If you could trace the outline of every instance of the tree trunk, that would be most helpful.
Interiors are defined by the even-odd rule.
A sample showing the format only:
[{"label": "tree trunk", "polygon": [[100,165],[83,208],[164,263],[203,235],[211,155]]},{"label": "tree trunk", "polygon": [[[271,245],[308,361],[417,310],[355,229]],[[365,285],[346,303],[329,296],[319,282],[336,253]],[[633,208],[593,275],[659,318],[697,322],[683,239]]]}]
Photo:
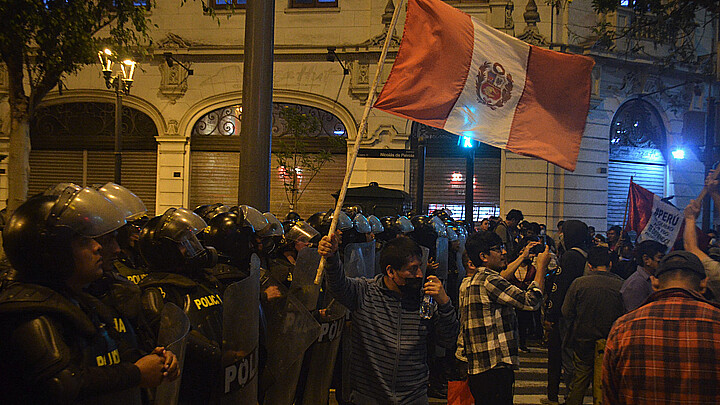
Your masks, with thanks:
[{"label": "tree trunk", "polygon": [[7,206],[8,216],[27,199],[30,166],[29,165],[29,158],[31,149],[29,127],[29,114],[27,110],[28,104],[20,102],[19,105],[11,106],[11,123],[8,164],[8,197]]}]

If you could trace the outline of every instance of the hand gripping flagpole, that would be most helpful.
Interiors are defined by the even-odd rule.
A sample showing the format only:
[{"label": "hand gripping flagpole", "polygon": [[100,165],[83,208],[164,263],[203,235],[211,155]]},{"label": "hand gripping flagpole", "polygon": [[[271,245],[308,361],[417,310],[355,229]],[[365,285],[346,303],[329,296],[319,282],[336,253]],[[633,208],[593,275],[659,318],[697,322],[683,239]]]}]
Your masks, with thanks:
[{"label": "hand gripping flagpole", "polygon": [[[332,236],[336,231],[339,214],[343,205],[344,201],[356,160],[362,138],[367,132],[367,119],[373,104],[374,104],[380,75],[388,52],[389,47],[398,18],[400,10],[404,4],[404,0],[400,0],[399,4],[395,9],[391,22],[388,28],[385,40],[372,84],[367,98],[363,115],[359,125],[355,142],[350,158],[350,161],[346,169],[346,173],[334,212],[328,236]],[[326,264],[326,259],[323,257],[317,270],[316,276],[314,281],[316,285],[320,285]]]}]

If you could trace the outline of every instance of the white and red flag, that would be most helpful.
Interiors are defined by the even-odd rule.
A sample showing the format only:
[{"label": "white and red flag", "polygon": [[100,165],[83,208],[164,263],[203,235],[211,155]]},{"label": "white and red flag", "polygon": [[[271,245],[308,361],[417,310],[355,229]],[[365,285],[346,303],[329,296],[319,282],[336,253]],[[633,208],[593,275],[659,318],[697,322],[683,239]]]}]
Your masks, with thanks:
[{"label": "white and red flag", "polygon": [[571,171],[575,169],[590,102],[592,59],[588,57],[561,53],[530,45],[489,26],[439,0],[410,0],[401,45],[391,72],[374,107],[399,116],[523,155],[538,157]]},{"label": "white and red flag", "polygon": [[626,231],[633,230],[638,234],[637,243],[647,240],[654,240],[666,245],[668,249],[672,248],[682,228],[684,221],[684,217],[681,211],[673,205],[664,201],[657,195],[631,181],[629,191],[629,205],[627,221],[625,228]]}]

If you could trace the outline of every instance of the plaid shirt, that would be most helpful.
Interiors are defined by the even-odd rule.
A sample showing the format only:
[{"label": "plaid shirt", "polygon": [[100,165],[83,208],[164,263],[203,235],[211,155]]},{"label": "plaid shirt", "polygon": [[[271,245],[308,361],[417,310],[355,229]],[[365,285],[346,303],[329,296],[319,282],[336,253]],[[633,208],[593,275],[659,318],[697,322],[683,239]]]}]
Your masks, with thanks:
[{"label": "plaid shirt", "polygon": [[646,304],[618,319],[611,330],[606,344],[603,365],[602,385],[604,404],[720,404],[720,309],[696,294],[683,289],[672,288],[656,292],[650,296]]},{"label": "plaid shirt", "polygon": [[498,272],[487,268],[480,268],[471,281],[461,301],[461,316],[466,320],[463,329],[465,354],[468,360],[468,374],[479,374],[502,364],[515,368],[519,367],[517,333],[518,327],[515,309],[526,310],[538,310],[542,297],[542,292],[534,281],[527,290],[522,290],[500,276]]}]

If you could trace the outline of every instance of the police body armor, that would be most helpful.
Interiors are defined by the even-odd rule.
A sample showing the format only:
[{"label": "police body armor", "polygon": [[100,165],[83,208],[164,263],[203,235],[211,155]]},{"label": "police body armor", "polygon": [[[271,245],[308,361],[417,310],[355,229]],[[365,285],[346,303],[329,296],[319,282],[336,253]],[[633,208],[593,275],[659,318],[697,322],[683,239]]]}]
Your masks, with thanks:
[{"label": "police body armor", "polygon": [[177,405],[180,392],[180,387],[183,371],[188,334],[190,330],[190,322],[186,314],[178,307],[174,304],[168,303],[164,305],[160,315],[160,328],[157,341],[158,345],[173,352],[177,359],[179,373],[177,379],[171,382],[167,381],[157,387],[154,405]]},{"label": "police body armor", "polygon": [[157,272],[149,274],[139,285],[143,290],[143,305],[150,314],[147,318],[158,317],[163,303],[158,303],[158,300],[175,304],[182,309],[190,321],[191,329],[188,338],[183,376],[181,386],[180,403],[200,403],[219,398],[221,386],[220,379],[221,366],[220,361],[220,345],[222,338],[223,307],[220,292],[207,285],[178,274]]},{"label": "police body armor", "polygon": [[310,311],[316,307],[320,288],[313,283],[319,257],[316,249],[304,248],[298,255],[290,290],[272,277],[262,276],[262,289],[265,291],[271,288],[280,292],[279,296],[265,302],[263,307],[267,322],[267,341],[268,359],[260,381],[261,396],[265,405],[289,405],[293,403],[303,358],[306,351],[320,336],[321,327]]},{"label": "police body armor", "polygon": [[368,241],[370,242],[355,243],[351,243],[345,246],[343,266],[346,276],[351,277],[358,277],[373,278],[375,275],[376,262],[375,257],[376,245],[375,241]]},{"label": "police body armor", "polygon": [[125,277],[136,285],[140,283],[142,279],[146,277],[148,273],[148,269],[143,267],[137,267],[139,268],[132,267],[122,260],[116,260],[113,265],[120,275]]},{"label": "police body armor", "polygon": [[[34,361],[45,359],[52,362],[43,371],[55,369],[58,374],[64,373],[63,369],[57,369],[57,365],[63,365],[64,369],[75,374],[81,372],[81,367],[102,367],[117,364],[123,361],[135,361],[135,357],[121,359],[121,355],[131,349],[115,330],[109,313],[102,303],[88,296],[82,300],[90,303],[81,305],[78,301],[72,300],[51,289],[38,285],[12,282],[5,286],[0,294],[0,316],[5,319],[11,319],[15,316],[22,317],[35,313],[49,315],[39,315],[34,323],[35,329],[33,336],[22,336],[28,346],[42,351],[39,358]],[[137,387],[100,395],[80,401],[74,400],[77,404],[92,403],[127,405],[138,405],[142,404],[140,389]],[[36,392],[38,387],[22,387],[27,396],[26,400],[33,402],[49,392]],[[13,381],[9,370],[2,370],[4,383]],[[13,401],[14,393],[5,391],[5,400]],[[66,350],[59,350],[56,340],[63,341],[66,346]],[[97,308],[104,314],[84,311],[92,307]],[[28,378],[46,379],[53,376],[39,376],[22,376]],[[81,360],[82,364],[73,364],[73,360]],[[53,402],[64,398],[47,398]],[[9,358],[2,362],[6,366],[13,363],[5,363]],[[26,359],[14,359],[22,362]],[[39,324],[44,325],[38,329]]]},{"label": "police body armor", "polygon": [[257,404],[259,352],[259,293],[260,288],[259,275],[259,259],[251,261],[250,275],[226,288],[223,297],[224,310],[223,314],[222,377],[222,387],[221,404],[253,405]]},{"label": "police body armor", "polygon": [[435,260],[438,264],[438,268],[435,273],[438,278],[444,281],[447,280],[448,272],[448,264],[449,246],[449,242],[447,237],[439,237],[436,239],[435,252]]}]

